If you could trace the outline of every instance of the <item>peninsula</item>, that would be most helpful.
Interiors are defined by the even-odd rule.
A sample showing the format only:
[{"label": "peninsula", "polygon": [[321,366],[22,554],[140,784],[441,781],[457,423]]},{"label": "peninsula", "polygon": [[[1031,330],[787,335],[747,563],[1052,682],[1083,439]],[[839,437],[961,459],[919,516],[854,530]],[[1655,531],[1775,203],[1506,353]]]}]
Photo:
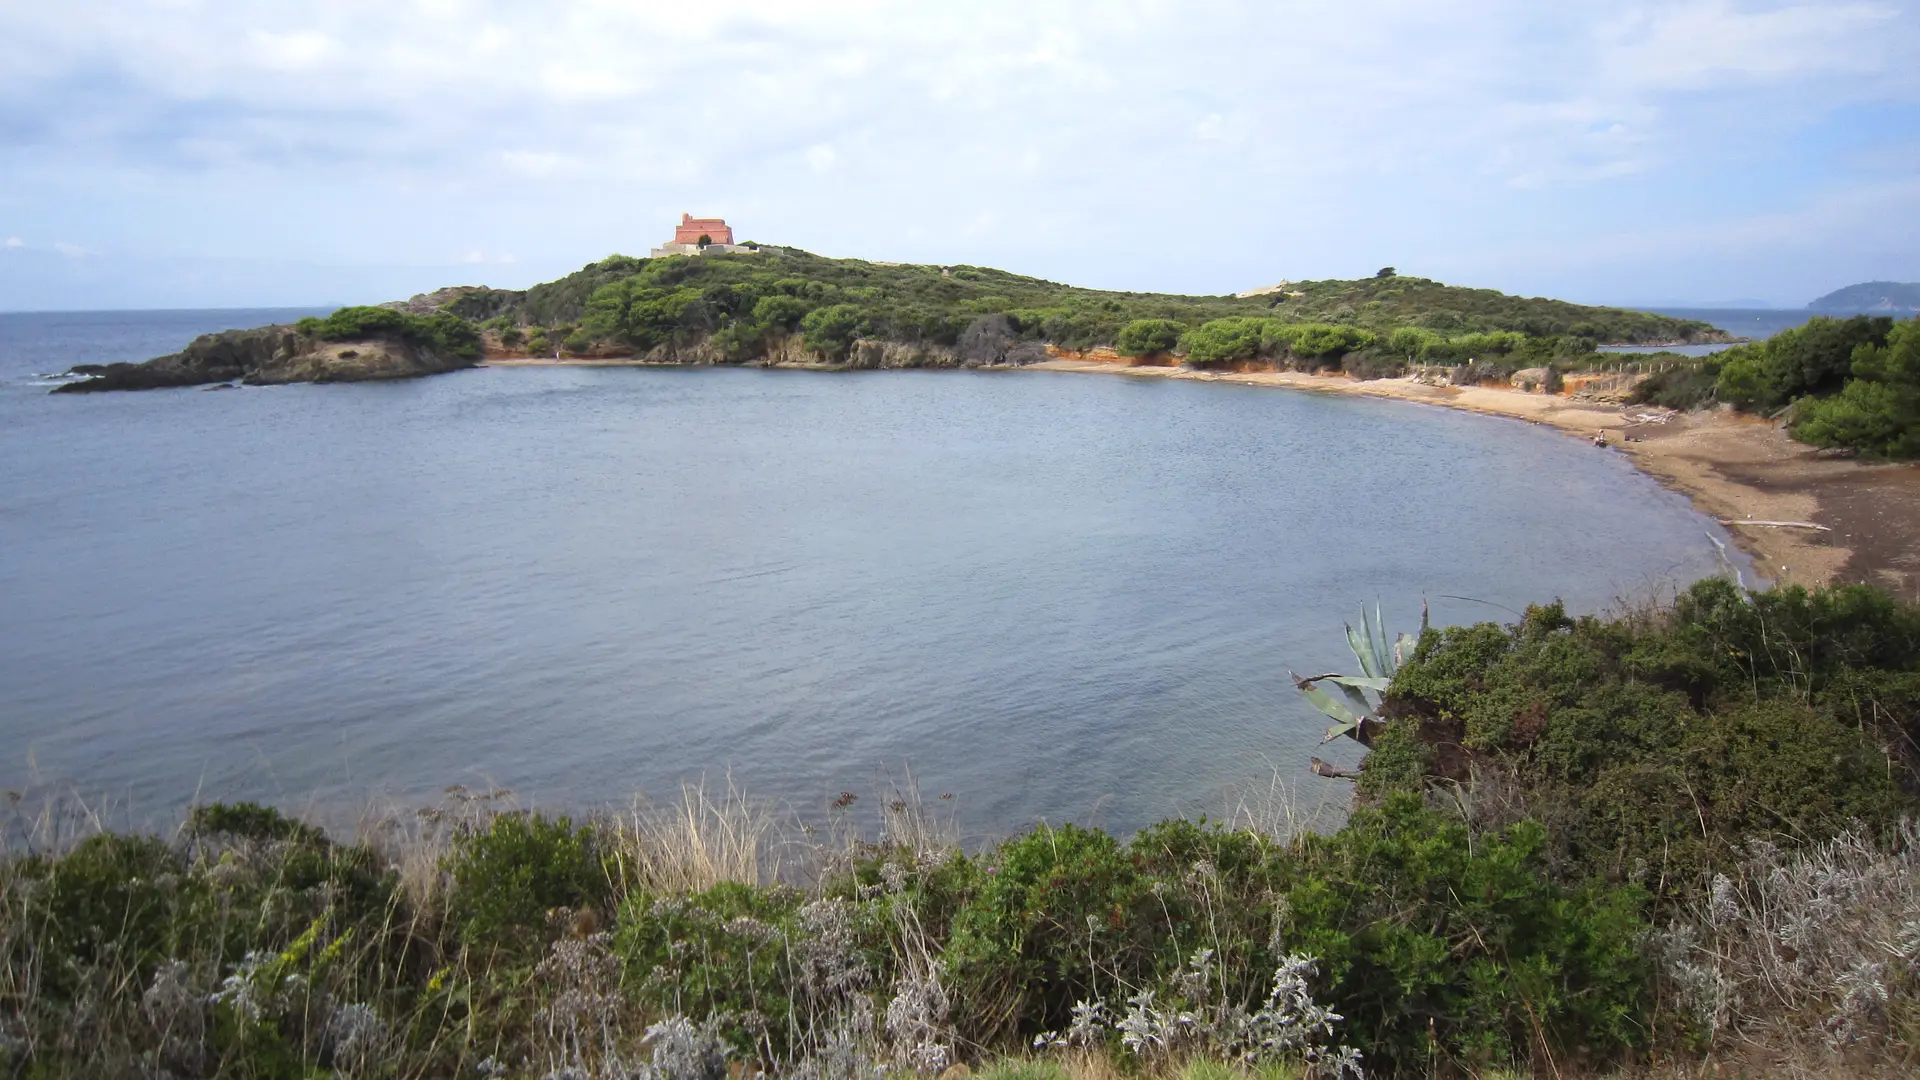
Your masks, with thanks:
[{"label": "peninsula", "polygon": [[723,220],[688,218],[651,259],[613,255],[558,280],[520,291],[458,286],[375,308],[347,308],[324,320],[202,337],[178,353],[143,363],[75,367],[90,378],[58,387],[63,394],[226,382],[346,381],[431,375],[495,359],[617,360],[670,364],[775,364],[831,368],[1020,366],[1047,358],[1047,349],[1119,348],[1140,355],[1218,368],[1279,360],[1284,365],[1382,375],[1414,363],[1468,363],[1489,377],[1549,363],[1584,364],[1602,344],[1688,344],[1734,340],[1708,323],[1460,287],[1391,272],[1355,281],[1291,281],[1235,296],[1193,296],[1084,289],[981,267],[892,264],[830,258],[733,239]]}]

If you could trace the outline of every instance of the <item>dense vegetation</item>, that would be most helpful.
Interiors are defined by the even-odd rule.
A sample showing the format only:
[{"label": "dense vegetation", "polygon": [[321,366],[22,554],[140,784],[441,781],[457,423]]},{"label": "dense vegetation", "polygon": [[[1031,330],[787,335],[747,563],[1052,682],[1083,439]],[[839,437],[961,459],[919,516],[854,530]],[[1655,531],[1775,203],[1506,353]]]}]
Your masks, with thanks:
[{"label": "dense vegetation", "polygon": [[1785,413],[1793,437],[1817,446],[1850,448],[1878,457],[1920,457],[1920,318],[1902,321],[1862,315],[1844,319],[1817,316],[1801,327],[1786,330],[1764,341],[1733,348],[1690,366],[1675,366],[1647,381],[1637,391],[1637,400],[1694,408],[1715,400],[1769,415]]},{"label": "dense vegetation", "polygon": [[1073,350],[1112,345],[1135,357],[1182,351],[1205,365],[1255,357],[1338,366],[1342,357],[1378,346],[1379,356],[1438,362],[1523,352],[1539,359],[1592,352],[1593,343],[1716,340],[1725,335],[1704,324],[1637,312],[1521,298],[1392,275],[1352,281],[1301,282],[1255,297],[1197,297],[1082,289],[984,268],[900,265],[829,259],[791,251],[640,260],[616,255],[560,280],[520,292],[479,290],[452,300],[447,309],[534,348],[589,349],[602,344],[670,356],[703,347],[707,359],[733,363],[765,357],[774,344],[797,336],[807,350],[829,360],[841,360],[860,337],[957,350],[965,357],[970,329]]},{"label": "dense vegetation", "polygon": [[480,334],[470,322],[447,311],[421,316],[377,306],[354,306],[339,309],[325,318],[304,317],[295,324],[298,331],[323,340],[361,340],[377,337],[390,337],[464,358],[477,358],[480,351]]},{"label": "dense vegetation", "polygon": [[1558,604],[1531,608],[1515,627],[1484,624],[1430,633],[1410,662],[1395,674],[1388,715],[1363,772],[1361,791],[1371,797],[1463,784],[1474,788],[1474,819],[1483,823],[1535,817],[1549,824],[1557,877],[1641,883],[1660,899],[1699,894],[1751,836],[1826,837],[1862,821],[1887,829],[1913,807],[1920,760],[1920,612],[1868,587],[1788,588],[1750,595],[1716,579],[1682,593],[1669,611],[1625,619],[1569,618]]},{"label": "dense vegetation", "polygon": [[822,1080],[1040,1054],[1042,1063],[995,1068],[1055,1078],[1096,1058],[1150,1076],[1205,1058],[1268,1075],[1468,1075],[1499,1066],[1578,1074],[1655,1054],[1686,1056],[1749,1045],[1837,1068],[1902,1070],[1920,1051],[1920,838],[1910,828],[1920,736],[1920,611],[1863,586],[1750,594],[1707,581],[1662,610],[1572,620],[1555,604],[1530,609],[1520,623],[1428,631],[1392,680],[1350,821],[1332,834],[1277,835],[1174,819],[1124,840],[1093,829],[1040,827],[974,853],[960,851],[909,801],[882,801],[880,834],[828,844],[852,824],[849,795],[791,840],[811,857],[776,884],[761,859],[730,857],[763,826],[690,802],[675,829],[491,810],[473,795],[349,845],[255,805],[201,807],[174,840],[106,833],[64,846],[22,827],[32,846],[0,860],[0,1067],[14,1076],[526,1076],[723,1080],[731,1063]]},{"label": "dense vegetation", "polygon": [[1850,447],[1878,456],[1905,458],[1920,456],[1920,319],[1911,319],[1890,328],[1877,340],[1861,341],[1852,349],[1849,375],[1836,395],[1804,401],[1794,417],[1791,429],[1796,438],[1816,445]]}]

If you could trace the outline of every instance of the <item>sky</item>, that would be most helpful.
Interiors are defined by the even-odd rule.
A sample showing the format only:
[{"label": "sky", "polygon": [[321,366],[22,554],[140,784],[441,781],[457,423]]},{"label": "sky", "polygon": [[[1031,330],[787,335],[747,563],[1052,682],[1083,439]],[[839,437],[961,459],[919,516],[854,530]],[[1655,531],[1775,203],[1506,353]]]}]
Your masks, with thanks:
[{"label": "sky", "polygon": [[376,302],[455,283],[521,287],[666,241],[682,212],[727,218],[740,238],[871,260],[981,265],[1101,288],[1219,294],[1287,280],[1367,276],[1379,268],[1515,293],[1644,306],[1755,300],[1794,307],[1853,281],[1920,279],[1920,1],[1329,0],[892,3],[851,0],[301,0],[0,0],[0,310],[265,306]]}]

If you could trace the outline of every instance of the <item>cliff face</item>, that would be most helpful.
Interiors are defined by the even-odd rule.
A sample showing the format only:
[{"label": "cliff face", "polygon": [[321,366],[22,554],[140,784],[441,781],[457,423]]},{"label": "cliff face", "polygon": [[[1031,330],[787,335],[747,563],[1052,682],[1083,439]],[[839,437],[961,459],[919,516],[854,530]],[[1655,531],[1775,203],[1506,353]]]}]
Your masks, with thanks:
[{"label": "cliff face", "polygon": [[200,336],[180,352],[140,363],[74,366],[73,373],[92,377],[53,388],[53,393],[78,393],[200,385],[238,380],[251,384],[360,381],[419,377],[473,366],[472,360],[446,355],[419,344],[393,339],[336,342],[314,339],[282,324],[248,330],[234,330]]}]

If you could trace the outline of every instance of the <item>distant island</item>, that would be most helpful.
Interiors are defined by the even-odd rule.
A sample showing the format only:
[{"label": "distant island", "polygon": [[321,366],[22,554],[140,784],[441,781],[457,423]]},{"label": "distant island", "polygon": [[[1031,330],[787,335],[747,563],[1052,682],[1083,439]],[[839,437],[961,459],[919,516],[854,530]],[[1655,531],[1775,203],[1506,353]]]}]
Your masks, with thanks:
[{"label": "distant island", "polygon": [[1878,281],[1855,284],[1836,290],[1807,304],[1809,310],[1828,313],[1869,313],[1920,312],[1920,283],[1906,283]]},{"label": "distant island", "polygon": [[1739,340],[1702,321],[1447,285],[1385,269],[1357,280],[1287,281],[1235,295],[1195,296],[1085,289],[982,267],[902,264],[831,258],[750,242],[736,243],[724,219],[686,217],[649,259],[613,255],[557,280],[520,291],[460,286],[376,307],[349,308],[298,324],[206,335],[177,353],[144,363],[75,366],[87,379],[58,387],[61,393],[241,382],[338,381],[412,377],[471,366],[484,358],[625,359],[660,364],[763,364],[828,368],[1023,366],[1063,351],[1106,349],[1147,362],[1224,368],[1262,363],[1297,370],[1345,370],[1363,378],[1399,372],[1411,364],[1484,364],[1492,374],[1582,360],[1604,345],[1696,344]]}]

